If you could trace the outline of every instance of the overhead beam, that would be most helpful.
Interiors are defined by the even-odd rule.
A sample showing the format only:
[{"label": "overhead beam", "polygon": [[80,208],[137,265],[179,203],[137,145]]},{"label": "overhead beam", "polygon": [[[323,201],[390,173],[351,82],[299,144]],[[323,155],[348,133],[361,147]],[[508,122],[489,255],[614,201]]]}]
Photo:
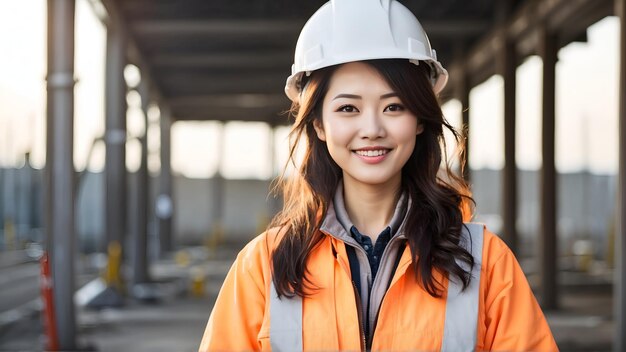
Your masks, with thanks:
[{"label": "overhead beam", "polygon": [[234,121],[257,122],[266,122],[272,125],[287,125],[292,122],[287,112],[288,106],[284,107],[263,108],[251,109],[244,109],[238,108],[228,109],[224,108],[212,109],[205,109],[181,108],[174,111],[178,121],[184,120],[187,121],[221,121],[225,122]]},{"label": "overhead beam", "polygon": [[[539,41],[538,24],[547,23],[559,39],[558,47],[568,44],[567,40],[574,40],[579,37],[579,33],[583,33],[589,25],[596,22],[604,17],[612,14],[611,5],[613,0],[536,0],[526,2],[514,13],[511,19],[502,25],[508,39],[516,43],[518,60],[537,53]],[[475,44],[463,59],[454,61],[450,66],[451,70],[455,66],[466,66],[470,74],[470,85],[475,86],[481,83],[492,75],[496,73],[496,53],[500,51],[501,41],[499,31],[491,31]],[[572,15],[581,13],[585,15],[581,19],[577,19]],[[558,26],[563,26],[564,30]]]},{"label": "overhead beam", "polygon": [[[186,35],[201,35],[208,36],[217,35],[221,37],[228,36],[259,36],[276,35],[281,37],[292,34],[297,35],[305,24],[305,20],[250,19],[246,20],[236,19],[215,19],[211,20],[144,20],[133,23],[130,28],[136,35],[145,36],[154,36],[159,38]],[[473,36],[482,34],[490,28],[492,22],[485,20],[461,19],[463,20],[442,20],[422,21],[421,23],[429,36],[444,37]]]},{"label": "overhead beam", "polygon": [[235,108],[251,109],[256,108],[288,106],[290,102],[284,94],[210,94],[208,95],[180,96],[167,100],[173,109],[184,108]]},{"label": "overhead beam", "polygon": [[492,25],[491,21],[487,20],[466,19],[452,20],[428,20],[420,22],[427,33],[429,37],[449,37],[454,38],[474,36],[480,35],[488,31]]},{"label": "overhead beam", "polygon": [[[103,24],[107,27],[111,26],[111,20],[116,19],[115,25],[117,29],[125,33],[126,41],[126,51],[128,63],[133,64],[139,68],[143,77],[148,77],[151,83],[149,88],[151,97],[158,102],[162,102],[162,90],[156,86],[154,79],[153,69],[139,49],[134,38],[129,31],[126,23],[126,19],[114,0],[88,1]],[[106,13],[102,12],[103,7]]]},{"label": "overhead beam", "polygon": [[138,35],[145,36],[154,36],[161,37],[187,35],[215,35],[224,36],[243,35],[247,36],[280,35],[284,36],[287,33],[298,33],[306,21],[302,20],[253,19],[249,20],[228,19],[220,20],[215,20],[143,20],[132,23],[130,27],[132,31]]},{"label": "overhead beam", "polygon": [[271,73],[262,72],[254,74],[226,75],[219,76],[208,74],[195,74],[191,72],[187,72],[178,74],[168,74],[160,76],[160,81],[164,87],[171,87],[172,91],[164,93],[169,93],[170,97],[203,94],[209,95],[218,94],[241,94],[274,93],[283,91],[288,71],[283,74],[284,79],[280,79],[281,75],[275,73]]},{"label": "overhead beam", "polygon": [[155,55],[151,60],[152,66],[160,68],[168,67],[185,68],[218,68],[222,69],[245,68],[255,67],[261,69],[265,68],[276,69],[284,69],[290,66],[293,60],[291,50],[276,50],[268,52],[246,52],[230,53],[222,51],[208,54],[197,54],[175,53],[159,55]]}]

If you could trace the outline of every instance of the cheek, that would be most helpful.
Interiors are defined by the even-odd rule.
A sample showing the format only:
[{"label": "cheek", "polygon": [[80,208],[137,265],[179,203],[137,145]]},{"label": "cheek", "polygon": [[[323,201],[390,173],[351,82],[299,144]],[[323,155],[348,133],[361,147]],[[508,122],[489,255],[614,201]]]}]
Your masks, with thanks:
[{"label": "cheek", "polygon": [[349,143],[353,134],[349,124],[345,123],[342,123],[332,119],[327,119],[324,123],[324,129],[327,143],[334,144],[341,144],[343,145]]},{"label": "cheek", "polygon": [[410,120],[402,123],[395,124],[392,128],[393,132],[392,132],[395,137],[396,141],[400,143],[405,143],[409,145],[414,145],[415,143],[416,135],[420,133],[421,128],[420,127],[415,120]]}]

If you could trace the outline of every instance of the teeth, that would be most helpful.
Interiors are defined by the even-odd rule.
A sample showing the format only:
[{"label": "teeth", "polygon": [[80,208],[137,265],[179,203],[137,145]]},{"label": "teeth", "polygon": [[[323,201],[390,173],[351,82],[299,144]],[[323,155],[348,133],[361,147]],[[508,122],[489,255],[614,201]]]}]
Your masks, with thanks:
[{"label": "teeth", "polygon": [[373,157],[383,155],[387,153],[387,150],[366,150],[368,151],[362,150],[358,150],[356,151],[355,151],[358,155],[363,156]]}]

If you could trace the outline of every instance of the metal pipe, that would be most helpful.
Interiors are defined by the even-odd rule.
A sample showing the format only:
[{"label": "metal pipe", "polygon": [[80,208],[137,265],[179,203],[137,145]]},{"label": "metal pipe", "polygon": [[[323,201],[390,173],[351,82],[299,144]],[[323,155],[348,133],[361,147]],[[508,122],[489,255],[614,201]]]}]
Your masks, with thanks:
[{"label": "metal pipe", "polygon": [[126,167],[125,154],[126,132],[126,97],[127,89],[123,74],[126,63],[126,40],[125,35],[116,25],[116,21],[112,20],[109,24],[107,31],[106,75],[105,90],[105,107],[106,111],[105,138],[106,153],[105,162],[106,204],[106,221],[105,225],[108,244],[115,243],[123,245],[126,229]]},{"label": "metal pipe", "polygon": [[516,51],[515,44],[502,35],[502,45],[499,54],[499,70],[503,78],[504,84],[504,159],[502,203],[503,209],[503,227],[502,234],[505,241],[512,251],[516,254],[518,254],[516,221],[517,217],[517,179],[516,156],[515,146],[516,142],[516,65]]},{"label": "metal pipe", "polygon": [[73,155],[74,73],[74,28],[75,0],[47,0],[48,16],[48,33],[47,106],[46,191],[45,203],[46,207],[46,225],[47,247],[52,259],[52,272],[54,292],[54,304],[59,346],[59,350],[74,350],[76,346],[76,336],[75,309],[73,299],[75,289],[74,250],[75,246],[74,209],[74,174]]},{"label": "metal pipe", "polygon": [[168,107],[161,107],[160,120],[161,152],[161,170],[159,180],[159,195],[157,199],[156,209],[159,220],[159,228],[160,253],[163,254],[168,251],[172,250],[173,246],[172,239],[172,224],[173,210],[172,187],[171,156],[171,113]]},{"label": "metal pipe", "polygon": [[147,167],[148,147],[148,120],[147,116],[148,112],[149,97],[149,87],[147,78],[143,74],[138,89],[141,98],[142,106],[142,110],[144,114],[144,135],[140,138],[141,146],[141,161],[137,176],[136,191],[135,191],[137,203],[133,237],[134,244],[133,249],[133,284],[149,282],[149,278],[147,252],[148,239],[147,230],[149,202],[148,198],[149,180]]},{"label": "metal pipe", "polygon": [[555,156],[555,96],[556,66],[558,49],[555,36],[544,25],[540,32],[540,46],[539,51],[543,61],[542,98],[542,158],[541,181],[541,223],[540,252],[541,302],[544,309],[557,309],[557,228],[556,224],[557,214],[557,198]]},{"label": "metal pipe", "polygon": [[619,33],[620,38],[619,83],[619,91],[617,96],[620,97],[619,102],[619,149],[618,194],[616,235],[617,263],[615,273],[614,295],[616,327],[615,328],[615,336],[613,348],[614,351],[622,351],[626,346],[626,326],[625,322],[626,314],[626,296],[624,292],[626,281],[626,261],[623,254],[626,253],[626,240],[623,239],[626,235],[626,99],[623,98],[626,96],[626,0],[615,0],[615,13],[620,19],[620,26]]}]

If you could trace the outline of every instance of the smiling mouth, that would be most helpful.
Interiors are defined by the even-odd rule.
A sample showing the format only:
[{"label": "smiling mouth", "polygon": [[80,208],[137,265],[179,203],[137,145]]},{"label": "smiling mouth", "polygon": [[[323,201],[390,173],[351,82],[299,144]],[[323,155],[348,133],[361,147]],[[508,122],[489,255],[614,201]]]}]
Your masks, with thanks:
[{"label": "smiling mouth", "polygon": [[379,149],[375,150],[355,150],[354,153],[361,156],[370,157],[374,157],[381,156],[386,154],[391,150],[387,149]]}]

